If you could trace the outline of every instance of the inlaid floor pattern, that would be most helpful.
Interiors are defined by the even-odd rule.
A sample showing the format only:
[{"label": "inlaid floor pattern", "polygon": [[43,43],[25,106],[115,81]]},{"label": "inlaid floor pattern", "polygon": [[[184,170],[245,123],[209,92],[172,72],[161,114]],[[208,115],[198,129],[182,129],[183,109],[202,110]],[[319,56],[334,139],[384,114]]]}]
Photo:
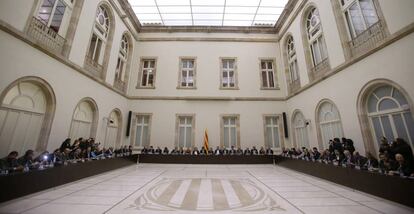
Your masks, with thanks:
[{"label": "inlaid floor pattern", "polygon": [[373,196],[277,166],[267,165],[175,165],[139,164],[102,174],[5,203],[0,204],[0,213],[50,214],[61,213],[79,214],[90,213],[166,213],[258,213],[315,213],[320,214],[365,213],[369,214],[380,213],[400,214],[414,213],[413,209]]}]

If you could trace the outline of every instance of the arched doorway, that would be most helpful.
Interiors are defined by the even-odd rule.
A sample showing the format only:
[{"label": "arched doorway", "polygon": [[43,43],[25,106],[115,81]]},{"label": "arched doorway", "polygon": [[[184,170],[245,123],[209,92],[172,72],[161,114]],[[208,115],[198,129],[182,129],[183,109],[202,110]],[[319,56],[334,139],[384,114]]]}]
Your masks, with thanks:
[{"label": "arched doorway", "polygon": [[305,119],[305,118],[301,111],[297,110],[296,110],[293,115],[292,124],[294,137],[294,141],[297,148],[301,148],[304,147],[309,148],[309,140],[306,122]]},{"label": "arched doorway", "polygon": [[340,114],[336,106],[330,101],[325,99],[321,101],[318,105],[316,112],[316,122],[318,126],[318,136],[320,144],[325,149],[329,148],[329,140],[336,138],[342,138],[344,135],[341,121]]},{"label": "arched doorway", "polygon": [[121,137],[122,121],[122,115],[119,109],[114,109],[110,114],[108,119],[105,124],[106,126],[106,133],[105,137],[104,146],[106,148],[111,148],[109,147],[115,148],[119,146],[120,144]]},{"label": "arched doorway", "polygon": [[381,137],[386,137],[390,142],[396,138],[402,138],[413,147],[414,145],[414,123],[412,111],[412,105],[406,92],[396,84],[388,80],[376,80],[367,84],[361,92],[358,101],[358,105],[359,117],[361,124],[366,151],[377,155]]},{"label": "arched doorway", "polygon": [[36,77],[26,77],[17,80],[6,88],[2,93],[0,98],[1,102],[0,111],[0,157],[3,157],[11,151],[16,151],[22,154],[29,149],[41,151],[46,149],[51,126],[55,110],[55,98],[54,93],[48,83],[41,79]]},{"label": "arched doorway", "polygon": [[80,138],[94,138],[96,134],[97,123],[98,117],[98,111],[97,106],[94,100],[90,98],[83,98],[78,104],[75,109],[72,119],[71,127],[69,137],[73,140]]}]

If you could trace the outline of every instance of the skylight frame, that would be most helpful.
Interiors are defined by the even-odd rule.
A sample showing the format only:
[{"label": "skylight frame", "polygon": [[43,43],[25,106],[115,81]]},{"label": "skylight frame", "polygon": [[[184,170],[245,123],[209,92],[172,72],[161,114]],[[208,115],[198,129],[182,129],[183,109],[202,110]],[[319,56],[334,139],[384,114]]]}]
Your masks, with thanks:
[{"label": "skylight frame", "polygon": [[140,23],[144,26],[226,26],[234,27],[236,26],[247,27],[274,27],[287,4],[288,0],[128,0]]}]

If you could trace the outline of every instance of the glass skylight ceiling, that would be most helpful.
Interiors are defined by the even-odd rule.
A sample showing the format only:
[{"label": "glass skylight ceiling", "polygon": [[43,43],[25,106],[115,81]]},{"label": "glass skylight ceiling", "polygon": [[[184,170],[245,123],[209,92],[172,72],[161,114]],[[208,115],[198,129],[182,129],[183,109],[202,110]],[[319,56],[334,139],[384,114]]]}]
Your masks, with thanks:
[{"label": "glass skylight ceiling", "polygon": [[142,25],[177,26],[262,26],[273,27],[277,21],[285,6],[288,0],[128,0]]}]

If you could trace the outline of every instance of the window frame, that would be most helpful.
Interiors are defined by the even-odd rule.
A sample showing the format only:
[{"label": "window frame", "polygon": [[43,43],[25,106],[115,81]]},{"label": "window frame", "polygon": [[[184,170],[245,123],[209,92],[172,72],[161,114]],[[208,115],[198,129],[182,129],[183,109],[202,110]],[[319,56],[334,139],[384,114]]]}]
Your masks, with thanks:
[{"label": "window frame", "polygon": [[191,122],[191,143],[190,147],[185,147],[185,144],[182,148],[193,148],[195,145],[195,136],[196,120],[196,114],[191,114],[193,113],[188,114],[182,113],[178,113],[180,114],[176,114],[175,131],[175,139],[174,146],[180,148],[179,142],[180,134],[180,127],[181,129],[180,122],[180,118],[185,117],[191,117],[192,121]]},{"label": "window frame", "polygon": [[[49,28],[53,29],[50,27],[53,20],[58,2],[58,1],[63,2],[61,3],[65,5],[65,10],[63,14],[61,22],[59,26],[59,30],[56,33],[65,38],[64,32],[66,32],[69,25],[69,22],[71,18],[73,11],[75,3],[73,0],[73,2],[69,0],[56,0],[52,8],[48,22],[48,23],[43,22],[43,20],[39,18],[40,10],[43,4],[43,0],[39,0],[34,14],[34,18],[35,17]],[[70,11],[70,15],[68,17],[68,11]]]},{"label": "window frame", "polygon": [[[276,65],[276,59],[274,58],[259,58],[259,67],[260,85],[260,89],[263,90],[278,90],[280,89],[278,81]],[[262,73],[265,72],[266,72],[267,82],[268,86],[270,82],[269,79],[269,73],[270,71],[273,72],[273,82],[274,86],[273,87],[267,86],[266,88],[263,84],[263,78]],[[262,69],[261,64],[262,62],[266,62],[266,69]],[[267,67],[267,63],[270,62],[272,63],[272,69],[268,69]]]},{"label": "window frame", "polygon": [[[222,90],[239,90],[238,81],[238,70],[237,61],[237,57],[221,57],[219,58],[219,62],[220,70],[219,68],[220,74],[220,82],[219,89]],[[233,87],[227,86],[228,87],[223,86],[223,73],[225,69],[223,67],[223,61],[225,60],[234,60],[234,66],[233,70],[234,74],[234,85]],[[227,72],[229,72],[228,70]]]},{"label": "window frame", "polygon": [[[227,118],[235,118],[236,138],[236,143],[235,148],[239,148],[241,144],[240,141],[241,141],[240,136],[240,114],[221,114],[220,117],[220,147],[224,148],[224,127],[225,127],[224,123],[224,119]],[[232,146],[230,145],[228,146],[230,146],[229,148]]]},{"label": "window frame", "polygon": [[[189,56],[181,56],[180,58],[179,56],[178,74],[177,89],[197,89],[197,57]],[[193,69],[192,67],[193,75],[193,86],[184,86],[181,85],[182,81],[182,72],[184,69],[182,66],[182,62],[185,60],[193,60]],[[189,70],[191,69],[187,69],[185,70]],[[186,84],[188,85],[188,83]]]},{"label": "window frame", "polygon": [[[264,143],[265,144],[263,144],[265,148],[267,147],[266,143],[267,131],[268,124],[266,123],[266,119],[270,117],[277,118],[277,122],[279,141],[279,147],[274,147],[274,142],[273,140],[272,145],[270,148],[277,151],[281,151],[284,146],[284,136],[283,138],[284,129],[282,115],[280,114],[264,114],[262,115],[263,123]],[[273,137],[275,135],[272,135],[272,139]]]},{"label": "window frame", "polygon": [[148,126],[148,145],[151,145],[151,138],[152,126],[153,114],[151,113],[145,113],[137,112],[133,112],[132,115],[130,131],[131,135],[130,134],[131,138],[130,145],[135,149],[143,149],[142,143],[141,141],[141,146],[136,146],[136,132],[137,122],[138,116],[147,116],[149,117]]},{"label": "window frame", "polygon": [[[140,66],[138,78],[138,82],[136,88],[139,89],[155,89],[156,80],[157,72],[157,66],[158,58],[156,57],[141,57],[140,60]],[[143,86],[142,84],[142,80],[144,72],[144,61],[152,61],[152,60],[154,61],[153,76],[153,82],[152,86]],[[148,78],[147,81],[145,82],[148,82]]]}]

